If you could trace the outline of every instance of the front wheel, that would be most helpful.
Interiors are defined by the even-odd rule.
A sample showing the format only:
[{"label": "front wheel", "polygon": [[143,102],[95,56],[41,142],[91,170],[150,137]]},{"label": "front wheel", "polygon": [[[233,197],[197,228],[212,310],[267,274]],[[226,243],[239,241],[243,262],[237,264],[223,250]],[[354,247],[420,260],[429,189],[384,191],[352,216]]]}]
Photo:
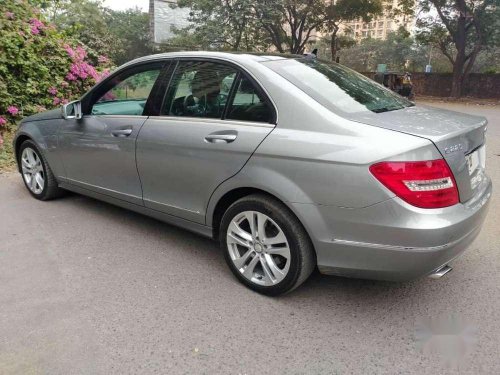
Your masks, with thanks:
[{"label": "front wheel", "polygon": [[63,194],[63,190],[58,187],[57,181],[44,157],[35,144],[35,143],[30,140],[25,140],[22,144],[19,151],[19,158],[18,162],[21,168],[22,176],[26,187],[33,197],[40,200],[48,200],[53,199]]},{"label": "front wheel", "polygon": [[225,255],[225,259],[235,276],[244,284],[257,292],[269,295],[278,295],[291,291],[304,282],[314,270],[316,263],[315,253],[311,242],[303,226],[292,212],[282,203],[265,195],[256,194],[245,197],[237,201],[230,206],[222,218],[220,230],[220,243]]}]

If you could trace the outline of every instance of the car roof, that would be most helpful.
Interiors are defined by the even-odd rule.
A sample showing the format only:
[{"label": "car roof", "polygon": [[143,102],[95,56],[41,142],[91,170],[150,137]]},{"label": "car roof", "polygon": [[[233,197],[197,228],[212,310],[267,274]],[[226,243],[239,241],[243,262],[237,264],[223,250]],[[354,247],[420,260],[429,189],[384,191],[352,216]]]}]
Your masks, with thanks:
[{"label": "car roof", "polygon": [[300,55],[265,53],[254,53],[232,52],[199,51],[184,51],[182,52],[172,52],[150,55],[138,58],[127,63],[124,66],[132,65],[137,63],[160,60],[170,58],[181,58],[185,57],[198,58],[215,58],[243,63],[256,62],[262,62],[276,60],[280,60],[303,57]]}]

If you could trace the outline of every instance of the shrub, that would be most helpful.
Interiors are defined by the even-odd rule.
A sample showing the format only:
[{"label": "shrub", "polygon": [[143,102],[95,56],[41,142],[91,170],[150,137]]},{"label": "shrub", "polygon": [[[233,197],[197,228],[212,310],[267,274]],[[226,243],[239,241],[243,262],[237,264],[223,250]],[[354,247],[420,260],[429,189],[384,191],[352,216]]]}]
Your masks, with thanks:
[{"label": "shrub", "polygon": [[109,72],[110,62],[106,57],[102,56],[97,64],[92,64],[88,58],[88,49],[69,36],[58,31],[53,25],[49,24],[37,8],[29,4],[28,0],[2,0],[2,6],[0,16],[0,138],[3,131],[10,128],[23,117],[58,106],[79,97],[105,75]]}]

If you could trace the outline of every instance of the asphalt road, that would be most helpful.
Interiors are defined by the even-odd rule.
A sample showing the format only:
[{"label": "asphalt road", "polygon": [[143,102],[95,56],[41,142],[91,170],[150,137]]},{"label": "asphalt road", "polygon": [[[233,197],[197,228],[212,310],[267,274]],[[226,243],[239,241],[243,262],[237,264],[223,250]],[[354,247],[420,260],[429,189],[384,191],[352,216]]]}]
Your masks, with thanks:
[{"label": "asphalt road", "polygon": [[[176,374],[180,373],[243,374],[352,374],[426,374],[447,373],[500,374],[500,228],[500,196],[495,190],[489,216],[481,234],[466,253],[453,263],[454,271],[441,280],[424,279],[402,284],[346,279],[316,275],[292,294],[278,298],[263,297],[242,287],[228,270],[217,247],[213,242],[176,228],[104,203],[76,195],[45,203],[30,198],[17,174],[0,175],[0,374]],[[500,107],[450,106],[458,110],[487,115],[490,121],[487,157],[487,167],[497,189],[500,185]],[[431,332],[449,334],[432,337]]]}]

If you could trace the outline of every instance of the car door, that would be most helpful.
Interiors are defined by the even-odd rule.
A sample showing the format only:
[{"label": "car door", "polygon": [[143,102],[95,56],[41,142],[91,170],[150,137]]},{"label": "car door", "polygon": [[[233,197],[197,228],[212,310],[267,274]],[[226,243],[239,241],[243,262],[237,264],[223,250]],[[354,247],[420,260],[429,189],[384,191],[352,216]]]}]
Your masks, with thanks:
[{"label": "car door", "polygon": [[150,94],[164,63],[150,63],[129,68],[116,74],[90,92],[82,101],[84,112],[83,118],[79,120],[68,120],[59,134],[59,144],[66,174],[66,182],[137,204],[143,205],[141,185],[136,167],[135,152],[137,135],[147,118],[146,107]]},{"label": "car door", "polygon": [[148,207],[195,222],[204,224],[206,208],[211,195],[218,185],[238,172],[245,164],[257,147],[273,129],[276,116],[274,107],[262,90],[250,76],[231,64],[218,61],[200,60],[180,60],[174,70],[159,116],[151,116],[146,122],[137,141],[137,164],[143,188],[144,204]]}]

